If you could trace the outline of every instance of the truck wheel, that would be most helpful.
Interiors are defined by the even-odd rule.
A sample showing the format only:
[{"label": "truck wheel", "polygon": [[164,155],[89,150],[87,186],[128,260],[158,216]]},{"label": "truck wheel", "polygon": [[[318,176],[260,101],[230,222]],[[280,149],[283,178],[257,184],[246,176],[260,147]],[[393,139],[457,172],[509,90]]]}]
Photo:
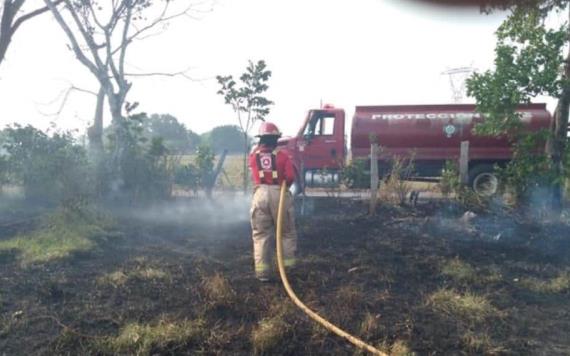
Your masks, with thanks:
[{"label": "truck wheel", "polygon": [[495,172],[493,165],[487,164],[483,164],[473,167],[469,172],[469,185],[472,190],[477,194],[481,196],[488,197],[495,195],[499,189],[499,179]]}]

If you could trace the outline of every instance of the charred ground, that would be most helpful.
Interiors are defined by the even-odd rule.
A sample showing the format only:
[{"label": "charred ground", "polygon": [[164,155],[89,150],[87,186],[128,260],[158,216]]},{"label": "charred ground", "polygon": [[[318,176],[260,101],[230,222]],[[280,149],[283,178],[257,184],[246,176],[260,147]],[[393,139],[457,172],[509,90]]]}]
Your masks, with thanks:
[{"label": "charred ground", "polygon": [[[297,219],[300,237],[300,263],[289,278],[301,299],[333,322],[369,342],[393,354],[490,354],[567,355],[570,351],[570,227],[566,224],[538,224],[505,213],[480,214],[470,221],[461,221],[463,211],[444,203],[424,203],[415,208],[383,206],[375,217],[367,217],[363,203],[346,199],[313,198],[313,215]],[[134,215],[118,217],[112,234],[95,239],[94,247],[51,262],[24,264],[17,249],[0,252],[0,354],[253,354],[354,354],[352,347],[317,326],[290,303],[280,283],[260,284],[253,278],[248,219],[206,221],[197,214],[178,220],[159,221]],[[2,224],[1,239],[7,241],[28,227],[14,217],[15,221]]]}]

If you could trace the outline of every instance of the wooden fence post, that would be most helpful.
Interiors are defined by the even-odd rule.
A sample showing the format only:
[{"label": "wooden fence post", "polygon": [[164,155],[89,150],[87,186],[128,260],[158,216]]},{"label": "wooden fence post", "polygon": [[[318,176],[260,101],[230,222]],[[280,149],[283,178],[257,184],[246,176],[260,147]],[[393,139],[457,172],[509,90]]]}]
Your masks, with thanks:
[{"label": "wooden fence post", "polygon": [[463,141],[461,142],[460,151],[459,169],[460,177],[460,182],[465,185],[469,184],[468,183],[468,178],[469,156],[469,141]]},{"label": "wooden fence post", "polygon": [[378,144],[376,143],[371,144],[370,157],[370,201],[369,214],[374,216],[377,202],[378,190],[379,179],[378,170]]}]

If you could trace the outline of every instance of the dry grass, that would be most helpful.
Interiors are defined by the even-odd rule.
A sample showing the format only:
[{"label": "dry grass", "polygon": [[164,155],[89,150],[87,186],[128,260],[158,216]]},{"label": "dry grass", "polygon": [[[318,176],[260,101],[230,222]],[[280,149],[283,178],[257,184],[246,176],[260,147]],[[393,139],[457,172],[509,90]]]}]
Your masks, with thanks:
[{"label": "dry grass", "polygon": [[134,271],[131,275],[137,277],[141,279],[163,279],[167,277],[168,275],[167,273],[160,269],[151,267],[143,267],[145,268],[138,269]]},{"label": "dry grass", "polygon": [[293,322],[298,318],[296,306],[288,300],[280,296],[273,299],[267,312],[267,317],[263,319],[253,328],[251,336],[255,354],[273,354],[279,351],[283,352],[283,348],[285,344],[291,337],[291,333],[294,327]]},{"label": "dry grass", "polygon": [[394,204],[403,205],[405,204],[409,195],[413,189],[412,182],[406,179],[410,178],[413,171],[413,159],[409,160],[398,157],[395,157],[391,162],[392,166],[390,170],[388,178],[385,183],[380,185],[379,193],[382,200],[390,202]]},{"label": "dry grass", "polygon": [[[388,341],[384,341],[376,345],[376,348],[385,353],[391,356],[412,356],[417,355],[410,348],[405,341],[401,340],[397,340],[391,344]],[[365,353],[359,350],[356,354],[360,355]]]},{"label": "dry grass", "polygon": [[217,273],[212,276],[204,276],[202,279],[201,286],[208,303],[212,305],[219,306],[230,306],[236,302],[236,293],[227,279],[221,273]]},{"label": "dry grass", "polygon": [[363,297],[362,291],[356,287],[351,285],[345,285],[336,292],[334,299],[334,315],[330,315],[333,321],[341,323],[343,325],[352,321],[358,311],[360,311],[362,307]]},{"label": "dry grass", "polygon": [[457,317],[465,319],[469,321],[482,321],[488,317],[498,313],[497,309],[485,298],[471,293],[460,294],[453,290],[447,289],[441,289],[427,297],[427,305],[437,311],[453,317]]},{"label": "dry grass", "polygon": [[521,280],[520,284],[524,287],[534,292],[541,293],[560,293],[565,291],[570,290],[570,272],[566,271],[554,278],[546,280],[542,280],[534,278],[525,278]]},{"label": "dry grass", "polygon": [[267,353],[274,349],[284,340],[288,337],[289,325],[284,321],[282,316],[278,315],[273,317],[261,320],[252,332],[252,342],[255,354],[262,354]]},{"label": "dry grass", "polygon": [[169,277],[168,273],[161,269],[152,267],[140,267],[138,268],[127,272],[119,270],[109,273],[97,278],[97,284],[110,284],[116,287],[122,286],[129,280],[134,278],[138,279],[149,280],[165,279]]},{"label": "dry grass", "polygon": [[465,281],[469,282],[475,280],[477,276],[477,273],[473,267],[467,263],[463,262],[457,257],[445,263],[441,269],[441,273],[454,279],[458,281]]},{"label": "dry grass", "polygon": [[396,340],[392,345],[390,348],[390,354],[393,356],[407,356],[414,355],[414,354],[409,347],[406,342],[405,342],[401,340]]},{"label": "dry grass", "polygon": [[116,287],[124,285],[127,281],[129,277],[124,272],[120,271],[114,271],[116,272],[109,273],[97,278],[97,283],[100,284],[110,284]]},{"label": "dry grass", "polygon": [[163,350],[171,346],[179,346],[200,340],[206,335],[205,323],[201,320],[184,320],[176,323],[160,320],[157,324],[153,325],[145,324],[131,323],[123,327],[116,337],[106,338],[102,343],[101,348],[106,351],[115,354],[147,355],[151,354],[153,349],[156,348]]},{"label": "dry grass", "polygon": [[360,335],[365,338],[370,338],[374,335],[378,333],[379,329],[379,324],[378,320],[380,315],[375,315],[369,312],[367,312],[359,327]]},{"label": "dry grass", "polygon": [[462,343],[466,347],[470,354],[476,354],[493,355],[504,354],[508,351],[503,347],[495,345],[487,332],[477,333],[473,331],[469,330],[463,334],[461,338]]},{"label": "dry grass", "polygon": [[502,277],[499,270],[496,267],[490,266],[485,273],[474,268],[469,264],[460,260],[457,257],[444,263],[441,268],[441,273],[449,277],[458,282],[465,283],[478,283],[482,284],[500,281]]}]

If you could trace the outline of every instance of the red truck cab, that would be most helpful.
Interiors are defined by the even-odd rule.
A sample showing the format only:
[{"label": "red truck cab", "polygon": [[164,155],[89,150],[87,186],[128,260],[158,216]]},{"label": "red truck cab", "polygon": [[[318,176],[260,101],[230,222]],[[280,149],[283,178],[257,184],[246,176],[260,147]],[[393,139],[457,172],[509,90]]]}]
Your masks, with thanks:
[{"label": "red truck cab", "polygon": [[304,186],[318,186],[338,184],[340,179],[339,172],[345,161],[346,157],[345,130],[345,113],[343,109],[338,109],[328,104],[319,109],[314,109],[309,111],[299,131],[295,137],[287,137],[280,139],[279,144],[285,146],[291,157]]}]

